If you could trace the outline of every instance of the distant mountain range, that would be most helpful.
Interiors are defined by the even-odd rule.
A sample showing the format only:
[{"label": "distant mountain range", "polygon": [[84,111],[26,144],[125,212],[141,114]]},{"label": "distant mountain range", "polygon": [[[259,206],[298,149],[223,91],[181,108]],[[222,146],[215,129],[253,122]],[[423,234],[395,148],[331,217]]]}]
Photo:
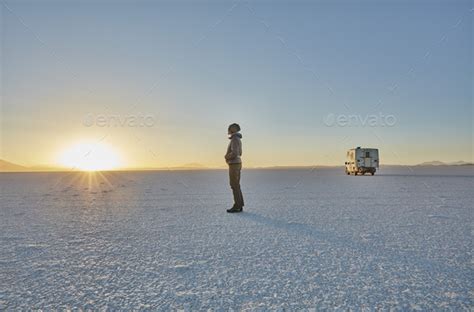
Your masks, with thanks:
[{"label": "distant mountain range", "polygon": [[19,165],[3,160],[0,159],[0,172],[15,172],[28,171],[28,168],[23,166]]},{"label": "distant mountain range", "polygon": [[473,163],[462,161],[453,162],[447,163],[439,161],[432,161],[428,162],[424,162],[417,165],[418,166],[458,166],[469,165],[473,165]]},{"label": "distant mountain range", "polygon": [[31,166],[29,167],[17,164],[0,159],[0,172],[22,172],[43,171],[57,171],[62,169],[60,168],[54,167],[54,166],[40,165]]}]

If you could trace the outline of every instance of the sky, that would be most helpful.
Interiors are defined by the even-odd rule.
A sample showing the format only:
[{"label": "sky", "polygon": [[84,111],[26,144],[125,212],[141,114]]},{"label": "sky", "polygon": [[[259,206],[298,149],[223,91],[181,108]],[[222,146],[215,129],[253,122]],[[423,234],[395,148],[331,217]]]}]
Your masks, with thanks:
[{"label": "sky", "polygon": [[472,40],[473,3],[468,1],[132,1],[1,1],[1,101],[0,158],[24,165],[56,165],[79,144],[106,147],[118,157],[122,168],[179,166],[191,162],[213,167],[225,166],[223,157],[228,143],[226,126],[236,121],[242,127],[243,159],[245,166],[340,165],[344,163],[346,150],[358,146],[379,148],[381,164],[415,164],[426,161],[473,161]]}]

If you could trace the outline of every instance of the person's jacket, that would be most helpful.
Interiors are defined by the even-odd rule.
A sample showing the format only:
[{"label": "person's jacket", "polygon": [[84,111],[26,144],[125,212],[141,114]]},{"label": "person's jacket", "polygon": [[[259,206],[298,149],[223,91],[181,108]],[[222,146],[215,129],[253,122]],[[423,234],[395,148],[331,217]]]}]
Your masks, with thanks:
[{"label": "person's jacket", "polygon": [[233,133],[233,134],[229,136],[230,141],[227,150],[225,157],[227,164],[238,164],[242,162],[241,160],[242,150],[242,145],[241,141],[242,135],[239,133]]}]

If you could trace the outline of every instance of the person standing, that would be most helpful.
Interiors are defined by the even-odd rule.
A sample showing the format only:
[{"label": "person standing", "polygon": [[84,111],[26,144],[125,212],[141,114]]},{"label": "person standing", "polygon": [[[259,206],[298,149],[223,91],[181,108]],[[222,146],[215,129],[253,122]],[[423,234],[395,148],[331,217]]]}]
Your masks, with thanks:
[{"label": "person standing", "polygon": [[242,145],[241,140],[242,136],[240,132],[241,128],[236,122],[228,126],[228,133],[230,141],[225,156],[225,160],[229,167],[229,180],[231,188],[233,193],[234,203],[233,207],[226,211],[230,213],[241,212],[243,211],[244,201],[240,185],[240,180],[242,165],[241,157],[242,155]]}]

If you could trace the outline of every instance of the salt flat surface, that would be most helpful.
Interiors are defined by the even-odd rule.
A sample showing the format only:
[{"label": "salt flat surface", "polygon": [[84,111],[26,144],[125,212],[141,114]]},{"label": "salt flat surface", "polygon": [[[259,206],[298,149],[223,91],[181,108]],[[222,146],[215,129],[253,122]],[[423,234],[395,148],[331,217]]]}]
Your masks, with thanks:
[{"label": "salt flat surface", "polygon": [[371,310],[375,308],[473,310],[472,216],[474,197],[474,180],[472,167],[450,169],[388,169],[375,176],[353,177],[334,169],[298,170],[244,170],[242,180],[246,208],[243,214],[226,214],[225,209],[230,207],[231,196],[225,170],[203,171],[105,173],[93,175],[81,173],[38,173],[0,174],[1,199],[0,218],[0,310],[68,308],[97,309],[158,309],[213,310],[244,309],[253,310],[338,309]]}]

